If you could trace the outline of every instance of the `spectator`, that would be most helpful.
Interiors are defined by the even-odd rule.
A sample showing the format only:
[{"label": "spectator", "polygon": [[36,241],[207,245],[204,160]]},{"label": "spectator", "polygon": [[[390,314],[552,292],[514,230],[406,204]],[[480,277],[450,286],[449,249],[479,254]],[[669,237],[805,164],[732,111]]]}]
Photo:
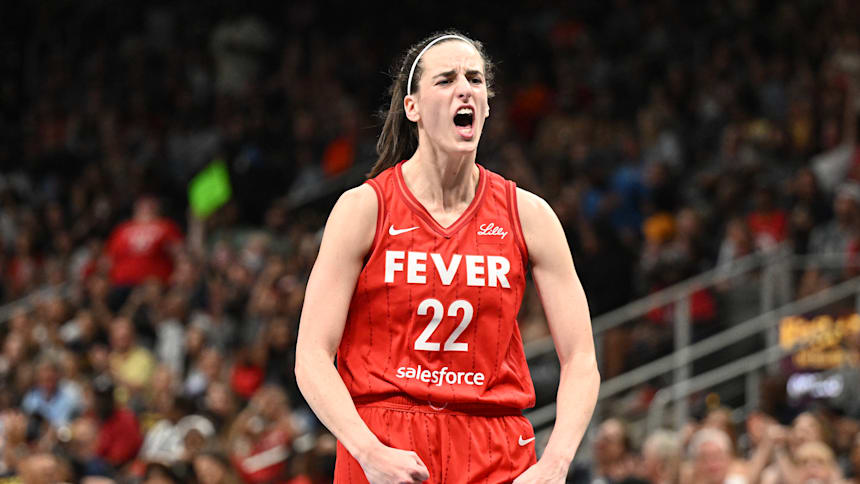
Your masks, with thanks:
[{"label": "spectator", "polygon": [[807,442],[799,447],[795,453],[795,457],[798,467],[797,481],[801,483],[841,484],[843,481],[832,450],[826,445],[820,442]]},{"label": "spectator", "polygon": [[650,484],[673,484],[678,483],[681,456],[680,447],[677,436],[673,433],[664,430],[660,430],[648,436],[642,447],[642,460],[640,470],[640,476]]},{"label": "spectator", "polygon": [[829,223],[812,231],[810,242],[810,252],[825,256],[841,256],[848,252],[849,244],[860,234],[860,184],[852,182],[846,182],[838,187],[833,205],[834,219]]},{"label": "spectator", "polygon": [[100,427],[97,443],[96,454],[104,459],[115,469],[120,470],[136,456],[141,445],[142,438],[137,417],[131,410],[124,406],[115,402],[114,386],[106,376],[100,376],[95,383],[94,413]]},{"label": "spectator", "polygon": [[63,475],[63,470],[57,457],[49,454],[33,454],[20,463],[19,479],[22,484],[51,484],[66,481]]},{"label": "spectator", "polygon": [[695,433],[691,438],[689,453],[692,460],[692,466],[682,473],[680,484],[700,483],[705,484],[741,484],[749,482],[744,472],[732,466],[732,444],[728,436],[721,430],[714,428],[703,428]]},{"label": "spectator", "polygon": [[635,463],[626,429],[621,421],[616,419],[606,419],[599,427],[593,444],[594,450],[594,465],[592,479],[593,483],[606,482],[610,483],[619,482],[635,473]]},{"label": "spectator", "polygon": [[22,403],[22,408],[26,413],[39,415],[47,420],[57,428],[67,424],[82,411],[82,399],[81,392],[76,383],[60,379],[58,364],[46,355],[36,366],[36,387],[26,394]]},{"label": "spectator", "polygon": [[231,429],[230,436],[231,459],[243,480],[248,483],[263,483],[278,479],[285,479],[289,471],[290,446],[294,437],[294,432],[290,416],[289,404],[283,391],[273,386],[267,386],[260,389],[250,401],[247,408],[238,415]]},{"label": "spectator", "polygon": [[99,424],[93,417],[81,417],[72,422],[70,427],[71,433],[70,440],[67,446],[67,451],[72,461],[74,468],[78,469],[78,473],[81,477],[92,476],[99,476],[108,477],[114,475],[114,471],[111,466],[103,457],[98,454]]},{"label": "spectator", "polygon": [[228,460],[224,455],[216,451],[205,451],[196,455],[193,460],[193,467],[199,484],[238,484],[238,479],[232,471]]},{"label": "spectator", "polygon": [[119,225],[113,230],[107,242],[106,251],[112,262],[110,276],[112,285],[119,288],[129,288],[137,285],[154,276],[164,283],[168,282],[173,270],[173,258],[182,240],[182,235],[178,226],[171,220],[161,217],[157,200],[151,197],[142,197],[136,201],[132,219]]},{"label": "spectator", "polygon": [[123,394],[119,397],[128,401],[132,398],[138,397],[149,382],[155,367],[155,360],[152,354],[144,347],[136,344],[134,327],[129,319],[124,317],[118,317],[111,323],[110,332],[110,351],[109,362],[111,374],[116,381]]}]

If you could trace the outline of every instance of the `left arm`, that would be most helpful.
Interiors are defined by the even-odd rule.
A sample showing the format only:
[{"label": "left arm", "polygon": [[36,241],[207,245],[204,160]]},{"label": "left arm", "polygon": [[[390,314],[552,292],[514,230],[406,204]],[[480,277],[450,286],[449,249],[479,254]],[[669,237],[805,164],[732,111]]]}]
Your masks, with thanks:
[{"label": "left arm", "polygon": [[557,411],[555,425],[541,459],[515,480],[513,484],[540,483],[563,483],[575,454],[591,418],[597,399],[600,382],[597,366],[588,305],[582,286],[576,274],[570,250],[560,222],[548,204],[541,198],[518,188],[517,196],[522,228],[532,267],[532,271],[560,362],[561,373],[557,399]]}]

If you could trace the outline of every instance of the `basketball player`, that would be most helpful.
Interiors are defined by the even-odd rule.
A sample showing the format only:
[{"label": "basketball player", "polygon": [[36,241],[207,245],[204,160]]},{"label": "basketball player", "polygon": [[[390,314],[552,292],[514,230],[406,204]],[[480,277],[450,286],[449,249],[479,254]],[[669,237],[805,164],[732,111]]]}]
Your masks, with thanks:
[{"label": "basketball player", "polygon": [[[343,194],[331,212],[308,284],[299,330],[296,368],[297,382],[313,410],[339,440],[334,482],[407,483],[562,483],[589,421],[599,386],[588,308],[561,225],[545,201],[476,164],[476,150],[489,109],[493,71],[480,43],[449,31],[421,41],[408,51],[394,78],[391,105],[377,146],[380,157],[368,182]],[[516,320],[525,286],[526,266],[530,263],[561,363],[556,425],[540,461],[535,461],[534,432],[521,410],[534,405],[535,397]]]}]

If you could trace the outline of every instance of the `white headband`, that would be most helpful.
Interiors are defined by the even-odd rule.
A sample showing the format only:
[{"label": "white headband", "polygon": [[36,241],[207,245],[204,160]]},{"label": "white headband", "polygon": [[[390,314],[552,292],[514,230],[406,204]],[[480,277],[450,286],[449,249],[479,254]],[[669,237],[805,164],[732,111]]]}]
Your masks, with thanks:
[{"label": "white headband", "polygon": [[473,45],[471,41],[461,36],[455,35],[442,35],[429,43],[424,47],[416,57],[412,65],[410,70],[408,79],[406,95],[411,95],[411,88],[412,80],[417,64],[424,53],[431,47],[435,44],[443,40],[450,39],[458,39],[463,41],[471,45]]}]

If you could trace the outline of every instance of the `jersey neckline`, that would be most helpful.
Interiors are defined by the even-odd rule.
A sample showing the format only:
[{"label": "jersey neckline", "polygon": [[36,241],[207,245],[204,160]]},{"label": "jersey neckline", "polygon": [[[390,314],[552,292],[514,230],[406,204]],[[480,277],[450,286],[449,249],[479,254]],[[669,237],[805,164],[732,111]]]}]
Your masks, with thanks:
[{"label": "jersey neckline", "polygon": [[447,227],[443,227],[420,202],[409,189],[405,182],[402,172],[402,166],[406,159],[395,165],[395,173],[398,186],[408,205],[432,230],[445,237],[449,238],[465,225],[469,219],[474,213],[482,200],[485,189],[487,176],[484,168],[479,164],[475,163],[479,170],[479,179],[473,199],[469,205],[457,219],[452,224]]}]

